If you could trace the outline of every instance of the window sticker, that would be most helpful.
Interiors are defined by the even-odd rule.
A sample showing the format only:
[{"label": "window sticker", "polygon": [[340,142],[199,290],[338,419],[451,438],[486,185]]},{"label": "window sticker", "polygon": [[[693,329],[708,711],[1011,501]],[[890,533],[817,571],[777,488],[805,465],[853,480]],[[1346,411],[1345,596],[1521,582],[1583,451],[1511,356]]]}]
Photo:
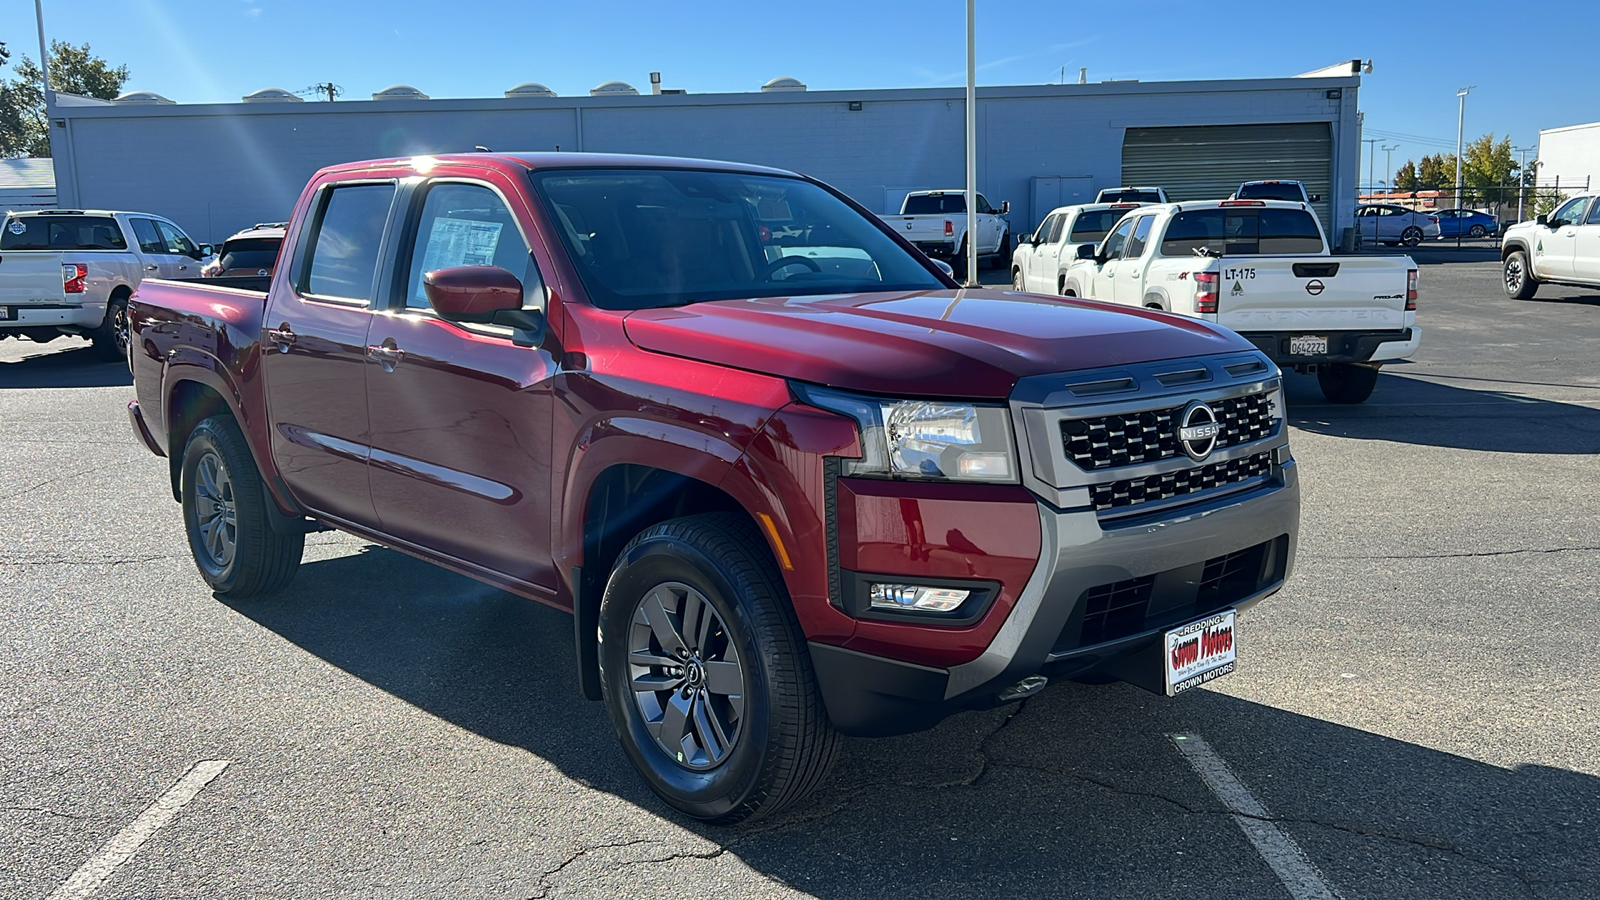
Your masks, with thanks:
[{"label": "window sticker", "polygon": [[468,219],[441,218],[433,220],[421,271],[425,273],[454,266],[493,264],[500,235],[503,227],[502,223]]}]

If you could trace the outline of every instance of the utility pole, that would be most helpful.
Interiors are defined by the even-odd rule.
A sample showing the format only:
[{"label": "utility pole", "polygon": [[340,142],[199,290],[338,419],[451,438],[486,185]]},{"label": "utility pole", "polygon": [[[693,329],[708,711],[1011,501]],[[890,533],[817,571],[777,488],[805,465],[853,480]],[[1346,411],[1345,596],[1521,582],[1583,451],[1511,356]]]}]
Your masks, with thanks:
[{"label": "utility pole", "polygon": [[1368,192],[1369,197],[1375,180],[1375,145],[1382,140],[1381,139],[1363,139],[1362,142],[1369,144]]},{"label": "utility pole", "polygon": [[1524,214],[1524,193],[1527,181],[1527,172],[1525,159],[1527,153],[1534,151],[1538,148],[1514,148],[1514,152],[1519,154],[1518,176],[1519,180],[1518,221],[1522,221]]},{"label": "utility pole", "polygon": [[966,129],[966,174],[967,178],[966,199],[967,226],[965,239],[966,243],[966,286],[981,286],[978,269],[978,254],[976,244],[977,215],[976,210],[976,200],[977,196],[975,57],[975,0],[967,0],[966,20],[967,42]]},{"label": "utility pole", "polygon": [[1398,143],[1394,145],[1388,145],[1382,148],[1386,154],[1386,182],[1385,197],[1387,200],[1392,192],[1392,151],[1399,146]]},{"label": "utility pole", "polygon": [[49,74],[49,55],[43,22],[42,0],[35,0],[39,47],[40,47],[40,65],[42,80],[42,88],[47,110],[49,108],[52,97]]},{"label": "utility pole", "polygon": [[1459,208],[1461,204],[1462,182],[1462,163],[1464,116],[1464,103],[1466,95],[1477,86],[1471,85],[1459,90],[1457,94],[1459,102],[1458,115],[1458,135],[1456,159],[1455,194],[1454,206]]}]

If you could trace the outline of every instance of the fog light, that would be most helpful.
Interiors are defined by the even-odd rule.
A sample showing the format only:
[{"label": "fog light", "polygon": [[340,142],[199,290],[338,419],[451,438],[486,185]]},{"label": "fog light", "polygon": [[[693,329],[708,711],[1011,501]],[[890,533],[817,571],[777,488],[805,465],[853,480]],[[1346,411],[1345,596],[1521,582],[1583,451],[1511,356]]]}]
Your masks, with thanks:
[{"label": "fog light", "polygon": [[902,584],[871,583],[869,590],[871,608],[944,612],[956,609],[970,595],[970,591],[964,590]]}]

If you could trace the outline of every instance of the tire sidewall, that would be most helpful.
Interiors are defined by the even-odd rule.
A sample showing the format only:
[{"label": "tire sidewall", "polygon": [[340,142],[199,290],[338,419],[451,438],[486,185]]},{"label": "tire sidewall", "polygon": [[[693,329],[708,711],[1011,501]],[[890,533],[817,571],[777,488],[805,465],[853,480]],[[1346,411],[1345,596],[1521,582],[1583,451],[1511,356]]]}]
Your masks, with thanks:
[{"label": "tire sidewall", "polygon": [[[698,818],[713,819],[738,809],[758,786],[772,726],[770,701],[772,680],[767,659],[756,642],[750,615],[738,600],[742,592],[719,567],[693,544],[677,537],[656,534],[644,538],[624,553],[607,584],[600,613],[601,642],[599,655],[602,695],[625,752],[653,790],[674,806]],[[648,729],[628,683],[627,645],[629,625],[640,601],[653,587],[673,580],[700,590],[727,624],[744,668],[747,692],[741,732],[728,759],[714,769],[699,772],[684,768],[664,752]]]},{"label": "tire sidewall", "polygon": [[[1502,284],[1508,297],[1512,299],[1525,299],[1529,294],[1529,286],[1531,279],[1527,254],[1521,250],[1516,250],[1507,256],[1502,266]],[[1513,264],[1517,265],[1520,271],[1520,279],[1516,288],[1512,288],[1508,280],[1509,271]]]},{"label": "tire sidewall", "polygon": [[243,479],[219,439],[209,420],[196,427],[185,447],[181,471],[181,503],[187,540],[202,577],[218,593],[227,593],[238,579],[240,569],[242,536],[235,542],[235,552],[228,565],[219,568],[208,565],[205,561],[210,555],[199,544],[198,516],[195,499],[195,480],[200,461],[209,452],[214,454],[225,469],[235,488],[236,530],[243,527],[244,516],[239,515],[237,498]]}]

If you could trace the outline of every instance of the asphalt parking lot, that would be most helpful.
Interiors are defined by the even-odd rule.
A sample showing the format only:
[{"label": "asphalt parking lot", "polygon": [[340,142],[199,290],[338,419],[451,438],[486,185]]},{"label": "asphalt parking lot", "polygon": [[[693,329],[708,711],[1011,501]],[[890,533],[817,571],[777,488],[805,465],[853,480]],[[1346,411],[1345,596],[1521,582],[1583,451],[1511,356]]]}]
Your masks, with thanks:
[{"label": "asphalt parking lot", "polygon": [[1311,377],[1289,376],[1289,407],[1306,496],[1298,568],[1285,591],[1239,618],[1240,671],[1171,701],[1123,686],[1056,685],[1020,706],[960,716],[921,736],[850,741],[829,783],[793,812],[743,830],[701,827],[667,812],[630,770],[601,707],[578,698],[566,616],[342,534],[314,534],[293,588],[270,602],[230,605],[214,600],[192,568],[164,466],[133,438],[122,409],[131,392],[124,367],[94,362],[84,341],[0,342],[0,843],[0,897],[89,896],[85,864],[99,865],[101,897],[1124,897],[1563,898],[1600,896],[1600,468],[1600,292],[1545,287],[1530,303],[1504,299],[1495,263],[1472,251],[1421,250],[1423,350],[1412,362],[1386,369],[1373,400],[1357,408],[1325,405]]}]

